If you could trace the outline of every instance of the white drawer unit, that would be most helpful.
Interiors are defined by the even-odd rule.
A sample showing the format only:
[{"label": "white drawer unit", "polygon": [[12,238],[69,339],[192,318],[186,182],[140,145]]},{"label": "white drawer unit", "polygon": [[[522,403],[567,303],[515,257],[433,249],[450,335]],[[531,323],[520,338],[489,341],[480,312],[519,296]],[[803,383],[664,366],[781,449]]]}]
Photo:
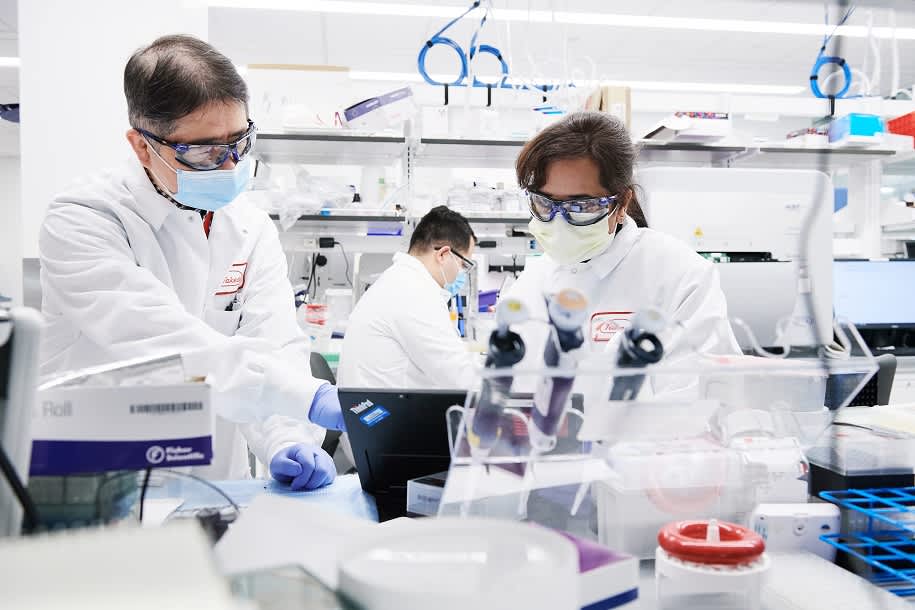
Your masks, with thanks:
[{"label": "white drawer unit", "polygon": [[901,357],[898,359],[896,372],[891,393],[890,404],[903,404],[915,402],[915,357]]}]

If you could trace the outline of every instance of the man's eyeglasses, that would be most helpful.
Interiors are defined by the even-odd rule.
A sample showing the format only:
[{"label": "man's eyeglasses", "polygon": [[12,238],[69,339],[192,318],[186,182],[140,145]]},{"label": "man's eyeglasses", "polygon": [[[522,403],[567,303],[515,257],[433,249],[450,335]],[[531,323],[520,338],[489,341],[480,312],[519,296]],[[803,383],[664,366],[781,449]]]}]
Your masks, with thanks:
[{"label": "man's eyeglasses", "polygon": [[237,162],[249,154],[253,149],[256,139],[256,126],[249,118],[247,131],[235,142],[220,144],[187,144],[171,142],[140,128],[133,127],[142,135],[158,143],[172,148],[175,152],[175,157],[178,162],[192,169],[200,171],[207,171],[219,169],[231,155],[233,160]]},{"label": "man's eyeglasses", "polygon": [[[460,261],[463,269],[468,272],[474,268],[476,264],[475,262],[467,258],[452,248],[451,253],[457,257]],[[444,246],[433,247],[435,251],[441,250]]]}]

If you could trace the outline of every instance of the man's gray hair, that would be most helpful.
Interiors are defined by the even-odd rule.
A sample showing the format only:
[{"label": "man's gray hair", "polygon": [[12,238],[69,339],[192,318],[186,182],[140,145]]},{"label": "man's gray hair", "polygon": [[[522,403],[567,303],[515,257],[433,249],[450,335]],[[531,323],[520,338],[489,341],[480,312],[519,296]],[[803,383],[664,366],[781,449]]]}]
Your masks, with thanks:
[{"label": "man's gray hair", "polygon": [[206,42],[187,35],[170,35],[159,38],[149,45],[135,52],[127,62],[124,73],[124,87],[131,127],[143,129],[165,139],[173,132],[179,119],[212,102],[240,102],[247,107],[248,93],[246,84],[231,61]]}]

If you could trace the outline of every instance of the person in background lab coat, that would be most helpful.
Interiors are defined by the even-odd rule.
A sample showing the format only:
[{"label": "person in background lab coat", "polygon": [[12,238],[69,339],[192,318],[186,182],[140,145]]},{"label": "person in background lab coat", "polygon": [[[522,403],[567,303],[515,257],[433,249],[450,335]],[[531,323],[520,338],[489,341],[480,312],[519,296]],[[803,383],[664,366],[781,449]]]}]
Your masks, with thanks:
[{"label": "person in background lab coat", "polygon": [[469,223],[461,214],[439,205],[423,217],[416,227],[407,253],[397,253],[392,264],[360,299],[350,316],[342,348],[337,378],[340,387],[357,388],[432,389],[466,389],[473,383],[478,356],[468,351],[466,345],[460,338],[447,306],[448,301],[457,295],[466,281],[466,274],[474,265],[472,259],[476,238]]},{"label": "person in background lab coat", "polygon": [[133,54],[125,67],[124,82],[131,128],[126,135],[134,154],[122,167],[85,180],[54,198],[40,233],[41,280],[46,321],[41,362],[43,375],[139,357],[181,353],[187,374],[206,376],[213,389],[213,404],[218,416],[214,436],[214,462],[196,473],[214,480],[249,476],[247,446],[270,468],[271,475],[295,489],[322,487],[336,476],[332,460],[320,447],[326,428],[343,428],[336,388],[310,376],[308,343],[297,325],[285,259],[274,224],[265,213],[235,200],[250,180],[256,130],[247,113],[247,87],[230,60],[206,43],[188,36],[165,36]]},{"label": "person in background lab coat", "polygon": [[[503,297],[516,297],[532,307],[533,318],[547,319],[545,299],[563,288],[577,288],[588,298],[591,311],[584,328],[586,354],[615,353],[613,342],[626,327],[635,313],[650,307],[659,309],[671,323],[680,323],[686,340],[665,347],[665,359],[675,359],[695,352],[739,355],[740,351],[728,322],[726,302],[715,266],[676,238],[650,229],[637,199],[633,175],[637,151],[624,125],[612,115],[595,112],[576,112],[545,129],[524,146],[515,164],[519,185],[527,191],[532,217],[528,228],[546,253],[541,257],[529,257],[524,271]],[[547,325],[526,323],[522,333],[527,345],[527,358],[542,358]]]}]

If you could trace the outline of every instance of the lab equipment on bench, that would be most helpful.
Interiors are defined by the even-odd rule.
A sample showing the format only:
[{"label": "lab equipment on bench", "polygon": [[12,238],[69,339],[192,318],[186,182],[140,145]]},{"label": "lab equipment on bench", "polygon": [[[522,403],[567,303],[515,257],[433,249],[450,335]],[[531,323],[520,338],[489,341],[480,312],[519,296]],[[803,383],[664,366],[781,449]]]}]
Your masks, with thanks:
[{"label": "lab equipment on bench", "polygon": [[119,362],[65,374],[47,381],[38,387],[39,407],[33,418],[30,483],[44,527],[80,525],[126,517],[132,508],[136,481],[120,475],[124,471],[209,465],[213,457],[213,414],[210,401],[210,387],[202,380],[187,378],[179,355]]},{"label": "lab equipment on bench", "polygon": [[432,607],[442,610],[464,610],[470,605],[488,608],[521,608],[533,610],[577,610],[581,608],[578,595],[579,561],[575,546],[567,539],[554,532],[525,524],[482,519],[433,519],[406,523],[353,543],[343,552],[339,564],[339,592],[360,606],[372,610],[417,610]]},{"label": "lab equipment on bench", "polygon": [[[881,429],[869,420],[873,411],[880,409],[895,410],[897,405],[886,407],[857,407],[841,409],[836,416],[836,421],[806,452],[810,465],[809,485],[810,495],[815,496],[824,491],[875,488],[901,488],[915,485],[915,438],[912,434],[894,430]],[[905,408],[899,404],[900,411]]]},{"label": "lab equipment on bench", "polygon": [[828,138],[831,145],[839,147],[865,147],[883,144],[884,124],[880,116],[867,114],[852,113],[832,121],[829,125]]},{"label": "lab equipment on bench", "polygon": [[840,511],[835,505],[827,503],[804,503],[788,504],[782,503],[765,503],[758,505],[749,518],[749,528],[761,536],[770,551],[806,551],[817,555],[829,561],[835,561],[835,548],[820,539],[824,535],[840,533]]},{"label": "lab equipment on bench", "polygon": [[745,600],[743,608],[757,610],[760,606],[760,593],[772,562],[765,551],[767,545],[759,535],[739,525],[711,519],[698,521],[681,521],[668,524],[658,533],[655,557],[655,576],[659,607],[665,607],[665,597],[678,597],[708,593],[742,594]]},{"label": "lab equipment on bench", "polygon": [[[806,501],[808,465],[803,451],[830,424],[834,412],[823,405],[827,373],[817,359],[705,355],[690,340],[685,355],[636,368],[618,365],[619,353],[594,361],[585,359],[574,367],[532,368],[518,365],[509,370],[482,369],[483,384],[512,373],[516,381],[574,378],[583,400],[557,428],[557,445],[545,453],[531,437],[537,401],[513,397],[502,412],[500,441],[485,455],[473,454],[467,441],[472,415],[479,402],[480,391],[470,391],[457,423],[449,419],[451,465],[439,506],[439,516],[481,516],[527,520],[601,542],[605,546],[648,560],[654,554],[658,529],[673,520],[718,518],[743,524],[759,503],[801,503]],[[875,367],[872,357],[851,357],[836,362],[831,372],[872,373]],[[640,383],[647,389],[630,400],[610,400],[612,387],[631,388]]]},{"label": "lab equipment on bench", "polygon": [[[575,359],[570,353],[584,345],[584,337],[581,329],[588,314],[588,302],[583,293],[573,289],[565,289],[550,298],[547,309],[551,327],[550,336],[546,344],[543,358],[546,368],[563,369],[574,369]],[[544,376],[534,397],[534,409],[531,415],[530,441],[533,449],[539,453],[551,451],[556,445],[556,431],[566,410],[575,377],[554,377]]]},{"label": "lab equipment on bench", "polygon": [[820,493],[820,498],[839,506],[847,515],[841,532],[824,535],[822,539],[837,549],[849,569],[898,596],[910,601],[915,598],[915,554],[912,547],[913,534],[915,530],[915,487],[902,488],[855,489]]},{"label": "lab equipment on bench", "polygon": [[[547,307],[550,328],[544,350],[543,360],[546,369],[574,371],[577,361],[572,353],[584,344],[582,327],[588,314],[588,301],[582,292],[572,289],[564,289],[550,298]],[[529,484],[534,472],[534,464],[538,455],[552,451],[556,445],[556,432],[566,412],[575,376],[544,376],[535,394],[528,430],[531,449],[531,460],[525,473],[525,483]],[[519,515],[526,515],[530,489],[527,485],[519,499]],[[577,498],[571,512],[577,513],[580,502]]]},{"label": "lab equipment on bench", "polygon": [[352,447],[355,464],[363,490],[376,496],[381,520],[404,516],[406,510],[406,489],[409,480],[447,470],[450,462],[446,422],[448,410],[454,405],[464,404],[467,392],[439,390],[380,390],[345,388],[338,391],[347,432]]},{"label": "lab equipment on bench", "polygon": [[[807,280],[813,288],[813,311],[819,332],[818,343],[824,345],[832,343],[832,239],[833,189],[829,178],[819,171],[728,168],[647,167],[639,171],[638,179],[646,194],[642,204],[650,227],[684,241],[700,253],[724,254],[715,265],[728,306],[728,315],[747,324],[761,347],[779,346],[779,329],[795,313],[799,283],[799,262],[806,257]],[[814,215],[808,243],[799,243],[803,221],[812,211]],[[749,353],[755,349],[746,333],[735,327],[735,335],[741,347]]]},{"label": "lab equipment on bench", "polygon": [[[37,525],[33,507],[24,488],[28,481],[32,436],[32,420],[36,402],[35,389],[37,382],[41,318],[37,312],[24,308],[7,309],[0,306],[0,458],[2,465],[3,482],[0,486],[0,538],[19,536],[22,524],[28,529]],[[23,508],[28,508],[30,514],[24,515]]]},{"label": "lab equipment on bench", "polygon": [[208,385],[202,381],[186,379],[179,355],[114,363],[63,375],[43,383],[38,389],[41,411],[33,420],[31,475],[61,475],[129,469],[208,465],[212,458],[212,416]]},{"label": "lab equipment on bench", "polygon": [[[488,452],[497,441],[500,431],[501,417],[506,405],[514,377],[510,375],[484,379],[480,394],[480,399],[474,412],[469,437],[472,451]],[[510,329],[512,325],[524,322],[529,318],[529,312],[520,300],[513,299],[503,299],[496,308],[496,328],[490,336],[488,353],[485,363],[485,368],[506,370],[520,363],[526,352],[524,342],[520,335]]]},{"label": "lab equipment on bench", "polygon": [[[642,312],[638,312],[633,318],[630,326],[623,332],[619,347],[617,362],[618,368],[642,368],[649,364],[657,364],[663,356],[664,350],[658,335],[664,328],[665,321],[662,315],[657,310],[647,310]],[[644,382],[644,376],[632,376],[616,380],[610,393],[610,400],[632,400],[637,397]]]}]

